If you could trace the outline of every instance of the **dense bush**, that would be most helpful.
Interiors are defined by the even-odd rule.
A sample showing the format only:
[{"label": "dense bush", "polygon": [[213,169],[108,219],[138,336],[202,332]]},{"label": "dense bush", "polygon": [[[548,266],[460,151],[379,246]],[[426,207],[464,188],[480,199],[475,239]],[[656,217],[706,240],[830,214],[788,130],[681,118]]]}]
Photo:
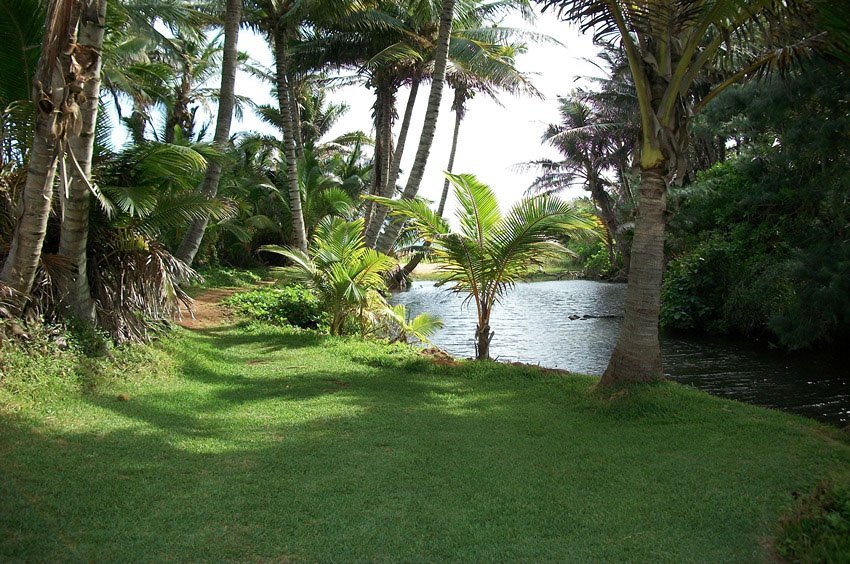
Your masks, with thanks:
[{"label": "dense bush", "polygon": [[839,346],[850,343],[850,208],[847,204],[850,193],[850,121],[845,94],[850,86],[850,77],[829,67],[796,77],[785,84],[748,85],[719,98],[713,112],[719,128],[733,124],[738,135],[747,137],[734,155],[700,175],[691,185],[671,192],[669,208],[673,210],[668,239],[668,262],[662,294],[662,325],[671,328],[767,336],[789,349],[826,345]]},{"label": "dense bush", "polygon": [[327,316],[314,292],[301,286],[293,286],[263,289],[236,294],[227,299],[225,303],[238,313],[245,316],[279,325],[290,325],[301,328],[314,329],[325,327],[327,323]]}]

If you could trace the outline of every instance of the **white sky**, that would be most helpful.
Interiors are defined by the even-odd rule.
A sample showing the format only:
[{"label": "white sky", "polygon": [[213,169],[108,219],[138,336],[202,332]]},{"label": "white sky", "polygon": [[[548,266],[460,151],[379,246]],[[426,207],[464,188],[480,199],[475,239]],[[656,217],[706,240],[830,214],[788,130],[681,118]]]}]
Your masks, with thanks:
[{"label": "white sky", "polygon": [[[506,19],[502,26],[530,30],[551,36],[563,44],[530,44],[527,53],[519,56],[517,65],[522,72],[534,73],[533,82],[546,99],[502,97],[502,106],[480,95],[469,102],[467,114],[461,128],[454,172],[473,174],[494,188],[503,210],[519,199],[536,175],[532,172],[521,173],[512,169],[516,164],[544,157],[557,157],[553,150],[541,144],[540,139],[547,124],[558,120],[556,96],[567,94],[577,86],[576,77],[600,74],[598,69],[583,59],[594,57],[597,50],[588,35],[582,36],[575,26],[558,20],[549,11],[530,24],[517,16]],[[454,118],[451,108],[452,94],[449,89],[444,89],[437,131],[419,195],[430,200],[438,200],[443,184],[442,172],[446,167],[450,150]],[[332,138],[342,133],[357,130],[372,132],[371,106],[374,100],[373,93],[364,87],[349,86],[329,93],[329,99],[349,104],[350,110],[327,137]],[[411,168],[422,126],[430,85],[426,84],[420,89],[402,164],[401,187],[407,181],[403,173]],[[238,47],[264,66],[271,66],[272,60],[270,50],[262,38],[242,29]],[[259,103],[275,104],[268,86],[241,72],[237,79],[237,94],[248,96]],[[246,114],[243,120],[235,124],[235,131],[246,130],[273,132],[254,116]],[[399,93],[399,114],[403,113],[407,98],[407,88]],[[581,189],[575,189],[564,196],[573,197],[581,195]],[[453,203],[450,198],[446,212],[452,213]]]}]

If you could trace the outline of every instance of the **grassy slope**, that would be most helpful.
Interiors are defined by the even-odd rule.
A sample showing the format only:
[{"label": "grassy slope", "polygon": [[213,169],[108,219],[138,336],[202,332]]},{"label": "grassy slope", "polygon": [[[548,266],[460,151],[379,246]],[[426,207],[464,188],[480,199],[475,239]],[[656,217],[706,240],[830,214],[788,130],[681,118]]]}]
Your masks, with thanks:
[{"label": "grassy slope", "polygon": [[[149,375],[141,362],[128,363],[129,376],[100,375],[89,365],[83,385],[45,385],[9,378],[0,390],[0,559],[66,560],[414,560],[636,560],[697,561],[760,560],[766,555],[760,543],[772,534],[779,515],[792,503],[792,493],[810,490],[819,480],[849,472],[850,447],[835,440],[827,428],[801,418],[719,399],[672,384],[646,388],[608,403],[590,393],[591,378],[547,375],[531,369],[489,364],[433,367],[403,348],[318,337],[259,326],[181,333],[164,344]],[[129,393],[129,402],[116,401],[118,393]]]}]

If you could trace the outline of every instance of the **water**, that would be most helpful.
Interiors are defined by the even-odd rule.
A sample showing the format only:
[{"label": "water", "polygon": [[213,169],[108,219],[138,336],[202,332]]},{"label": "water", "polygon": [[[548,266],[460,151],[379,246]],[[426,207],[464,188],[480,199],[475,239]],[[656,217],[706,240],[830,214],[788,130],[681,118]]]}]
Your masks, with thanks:
[{"label": "water", "polygon": [[[837,357],[821,354],[789,354],[738,340],[665,336],[662,340],[665,371],[668,377],[718,395],[769,407],[775,407],[840,425],[850,423],[850,368]],[[625,285],[583,281],[552,281],[518,284],[494,310],[490,325],[495,333],[491,346],[491,355],[498,360],[517,361],[599,376],[604,370],[619,332],[625,295]],[[430,339],[439,347],[458,357],[473,357],[476,316],[474,303],[463,305],[464,297],[435,286],[433,282],[415,281],[412,290],[394,295],[393,303],[404,303],[413,315],[426,311],[440,316],[446,325]]]}]

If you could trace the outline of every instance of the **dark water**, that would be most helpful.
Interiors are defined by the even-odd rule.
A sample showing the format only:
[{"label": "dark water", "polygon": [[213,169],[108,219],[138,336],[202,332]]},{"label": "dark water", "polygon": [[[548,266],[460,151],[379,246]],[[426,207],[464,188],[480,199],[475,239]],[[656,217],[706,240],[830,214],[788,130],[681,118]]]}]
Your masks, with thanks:
[{"label": "dark water", "polygon": [[[790,354],[731,339],[689,338],[667,336],[661,340],[667,376],[714,394],[769,407],[774,407],[841,425],[850,423],[850,367],[838,357],[815,354]],[[495,332],[490,355],[500,360],[516,361],[596,375],[603,373],[616,340],[622,319],[625,285],[583,281],[554,281],[519,284],[494,310],[491,325]],[[426,311],[441,316],[446,326],[431,338],[437,346],[458,357],[473,356],[476,319],[474,303],[463,307],[463,297],[434,286],[433,282],[417,281],[411,290],[394,296],[394,303],[404,303],[413,315]]]}]

